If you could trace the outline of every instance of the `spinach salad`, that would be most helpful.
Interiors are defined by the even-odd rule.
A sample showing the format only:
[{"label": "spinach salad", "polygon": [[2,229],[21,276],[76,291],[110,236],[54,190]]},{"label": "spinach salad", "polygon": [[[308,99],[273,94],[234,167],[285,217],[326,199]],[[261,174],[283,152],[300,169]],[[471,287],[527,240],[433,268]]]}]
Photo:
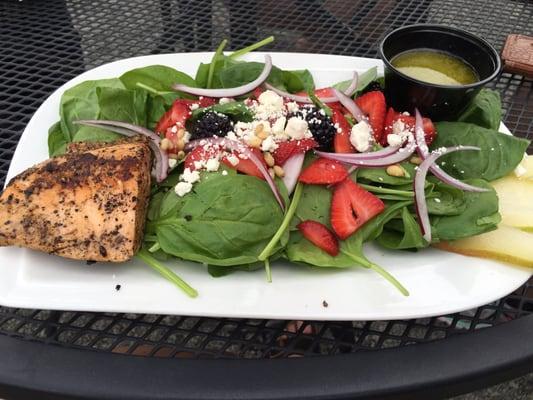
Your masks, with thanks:
[{"label": "spinach salad", "polygon": [[108,142],[123,138],[114,121],[125,122],[128,128],[154,131],[160,153],[156,160],[162,173],[153,181],[143,244],[138,257],[194,297],[198,293],[161,263],[166,260],[181,259],[202,263],[214,278],[237,271],[265,268],[271,280],[270,262],[280,259],[318,268],[373,268],[407,296],[407,290],[382,268],[364,256],[364,242],[374,241],[388,250],[418,251],[442,240],[453,240],[495,230],[500,220],[497,195],[489,182],[509,174],[520,162],[529,142],[498,132],[502,114],[499,94],[484,88],[456,121],[437,122],[387,107],[382,81],[375,68],[326,88],[315,88],[312,74],[306,69],[287,71],[266,63],[241,61],[239,57],[273,40],[268,39],[233,53],[223,54],[225,40],[218,48],[209,64],[200,64],[194,77],[164,65],[153,65],[128,71],[119,77],[84,82],[65,91],[60,102],[60,120],[48,130],[49,156],[63,155],[69,142],[91,141]]}]

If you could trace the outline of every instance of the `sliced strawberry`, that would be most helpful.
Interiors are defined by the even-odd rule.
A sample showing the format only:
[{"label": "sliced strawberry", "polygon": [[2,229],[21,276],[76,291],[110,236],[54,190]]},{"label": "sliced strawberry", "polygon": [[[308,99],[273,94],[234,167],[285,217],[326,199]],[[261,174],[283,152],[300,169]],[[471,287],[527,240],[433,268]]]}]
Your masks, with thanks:
[{"label": "sliced strawberry", "polygon": [[390,107],[387,112],[384,122],[384,133],[382,136],[381,144],[385,145],[386,141],[387,135],[392,133],[392,130],[393,124],[396,118],[399,114],[391,107]]},{"label": "sliced strawberry", "polygon": [[385,206],[383,202],[377,197],[359,186],[348,177],[341,183],[335,186],[332,199],[330,214],[330,219],[332,227],[339,238],[345,239],[358,230],[361,226],[384,210]]},{"label": "sliced strawberry", "polygon": [[384,95],[381,91],[372,91],[366,93],[355,100],[358,107],[368,116],[370,124],[372,128],[375,140],[379,143],[383,135],[383,129],[386,111],[386,103]]},{"label": "sliced strawberry", "polygon": [[336,125],[338,125],[337,132],[334,137],[334,151],[337,153],[354,153],[355,151],[350,141],[350,137],[351,129],[349,124],[347,120],[341,111],[337,110],[333,110],[332,118],[332,122]]},{"label": "sliced strawberry", "polygon": [[278,147],[272,154],[276,164],[281,166],[292,156],[300,153],[304,153],[311,149],[316,148],[318,145],[316,141],[312,138],[307,139],[295,140],[286,141],[278,143]]},{"label": "sliced strawberry", "polygon": [[166,133],[167,129],[176,126],[179,128],[184,128],[186,120],[191,114],[190,107],[187,101],[183,101],[182,99],[179,99],[174,102],[172,106],[160,119],[156,126],[155,131],[159,133]]},{"label": "sliced strawberry", "polygon": [[184,161],[184,169],[188,168],[193,172],[196,168],[195,162],[207,161],[207,160],[218,156],[219,152],[221,151],[220,148],[210,146],[207,150],[205,147],[200,145],[200,146],[195,147],[192,151],[188,153]]},{"label": "sliced strawberry", "polygon": [[[264,179],[263,175],[254,163],[248,158],[241,158],[239,153],[234,152],[233,157],[227,158],[229,157],[223,157],[222,162],[227,166],[247,175],[254,176],[259,178]],[[257,157],[263,164],[267,169],[268,167],[265,161],[262,153],[259,149],[255,148],[249,148]],[[230,161],[235,159],[239,161],[235,164]]]},{"label": "sliced strawberry", "polygon": [[[429,118],[423,117],[423,129],[425,134],[425,138],[428,145],[430,145],[436,136],[436,130],[432,122]],[[405,124],[405,128],[413,132],[414,132],[415,122],[415,117],[398,113],[393,122],[400,120]]]},{"label": "sliced strawberry", "polygon": [[322,184],[327,185],[342,182],[348,176],[348,172],[344,166],[340,162],[323,158],[318,158],[306,168],[303,171],[300,175],[299,180],[301,182],[309,184]]},{"label": "sliced strawberry", "polygon": [[161,117],[156,126],[155,131],[159,133],[166,133],[166,131],[174,126],[178,128],[184,128],[186,120],[191,116],[191,107],[193,104],[197,104],[201,107],[208,107],[217,103],[216,99],[209,97],[202,97],[197,100],[183,99],[178,99],[174,101],[170,109]]},{"label": "sliced strawberry", "polygon": [[332,256],[336,256],[339,252],[339,246],[337,238],[334,235],[327,227],[320,223],[312,220],[306,220],[297,225],[297,227],[305,238],[318,247]]},{"label": "sliced strawberry", "polygon": [[[316,89],[315,88],[314,93],[319,99],[324,98],[335,97],[335,94],[332,87],[327,87],[325,88]],[[337,110],[345,112],[344,108],[340,102],[337,102],[333,103],[328,103],[327,106],[333,110]],[[303,91],[301,92],[296,93],[296,95],[303,96],[308,96],[308,92]]]},{"label": "sliced strawberry", "polygon": [[209,107],[214,105],[217,103],[217,99],[211,97],[207,97],[201,96],[198,101],[193,101],[193,103],[191,105],[195,103],[199,103],[199,107],[205,108],[203,107]]},{"label": "sliced strawberry", "polygon": [[260,86],[257,87],[257,88],[253,90],[252,95],[255,99],[258,99],[260,95],[264,92],[264,89]]}]

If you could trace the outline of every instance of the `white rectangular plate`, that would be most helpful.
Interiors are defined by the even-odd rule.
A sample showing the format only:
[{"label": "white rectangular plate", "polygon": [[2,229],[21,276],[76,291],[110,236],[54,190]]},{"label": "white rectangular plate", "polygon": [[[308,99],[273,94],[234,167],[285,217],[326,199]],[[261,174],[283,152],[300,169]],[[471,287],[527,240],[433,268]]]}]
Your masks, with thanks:
[{"label": "white rectangular plate", "polygon": [[[173,314],[224,317],[335,320],[369,320],[413,318],[438,315],[469,309],[501,298],[523,284],[531,275],[530,271],[494,261],[462,256],[430,249],[415,253],[385,250],[369,244],[366,249],[367,257],[390,271],[412,294],[405,298],[386,281],[371,271],[356,267],[352,269],[314,269],[282,262],[273,265],[273,282],[268,284],[262,271],[252,273],[238,272],[222,278],[212,278],[201,264],[177,261],[167,264],[199,291],[199,297],[192,300],[139,261],[117,264],[102,263],[91,265],[29,250],[10,247],[0,249],[0,304],[15,307],[88,311]],[[199,63],[211,61],[212,53],[189,53],[148,56],[126,59],[104,65],[84,73],[62,86],[43,103],[32,118],[21,137],[8,173],[8,179],[47,157],[47,128],[59,119],[59,99],[65,90],[85,80],[117,77],[127,70],[154,64],[168,65],[194,76]],[[319,88],[351,77],[354,69],[361,73],[374,65],[383,70],[380,60],[341,56],[287,53],[271,53],[274,64],[284,69],[310,69]],[[262,61],[263,53],[248,54],[244,59]],[[114,290],[117,284],[121,285],[121,291]]]}]

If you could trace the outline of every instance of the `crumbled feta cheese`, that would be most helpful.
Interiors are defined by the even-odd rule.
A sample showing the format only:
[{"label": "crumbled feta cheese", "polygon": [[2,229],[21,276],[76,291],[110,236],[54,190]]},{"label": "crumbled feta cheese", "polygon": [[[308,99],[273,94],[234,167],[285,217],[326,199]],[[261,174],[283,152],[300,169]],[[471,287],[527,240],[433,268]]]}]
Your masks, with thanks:
[{"label": "crumbled feta cheese", "polygon": [[197,182],[200,178],[199,172],[196,170],[192,170],[189,168],[185,168],[182,175],[181,175],[180,179],[188,183],[193,183]]},{"label": "crumbled feta cheese", "polygon": [[191,110],[197,110],[199,108],[199,104],[195,103],[193,103],[190,107]]},{"label": "crumbled feta cheese", "polygon": [[218,159],[216,158],[211,158],[207,160],[205,167],[207,171],[217,171],[219,167],[220,163]]},{"label": "crumbled feta cheese", "polygon": [[372,133],[371,129],[369,125],[366,121],[361,121],[356,124],[352,127],[350,137],[350,141],[357,151],[361,152],[365,152],[369,150],[372,142]]},{"label": "crumbled feta cheese", "polygon": [[290,113],[295,113],[299,111],[299,105],[295,102],[288,102],[286,105],[287,111]]},{"label": "crumbled feta cheese", "polygon": [[223,170],[222,173],[223,177],[224,176],[228,175],[228,171],[227,170]]},{"label": "crumbled feta cheese", "polygon": [[169,158],[168,161],[168,165],[170,169],[174,168],[177,164],[177,160],[175,159]]},{"label": "crumbled feta cheese", "polygon": [[514,172],[515,176],[519,178],[523,176],[523,175],[527,173],[527,169],[522,165],[520,164],[515,168]]},{"label": "crumbled feta cheese", "polygon": [[231,131],[229,131],[226,135],[227,138],[231,140],[238,140],[237,136],[236,136],[235,132]]},{"label": "crumbled feta cheese", "polygon": [[236,101],[235,100],[230,98],[222,97],[221,99],[220,97],[219,104],[226,104],[232,102]]},{"label": "crumbled feta cheese", "polygon": [[306,121],[297,117],[291,117],[288,121],[285,130],[285,134],[287,134],[291,139],[300,140],[306,137],[306,133],[308,130],[308,125]]},{"label": "crumbled feta cheese", "polygon": [[228,161],[232,166],[236,166],[239,162],[239,161],[238,157],[233,154],[231,154],[226,157],[226,158]]},{"label": "crumbled feta cheese", "polygon": [[387,137],[387,141],[390,146],[401,146],[404,140],[403,139],[400,135],[396,134],[388,134]]},{"label": "crumbled feta cheese", "polygon": [[189,193],[192,189],[192,183],[188,182],[179,182],[175,187],[175,192],[179,197],[183,197],[185,194]]},{"label": "crumbled feta cheese", "polygon": [[205,161],[203,160],[196,160],[198,161],[194,161],[194,165],[195,169],[199,170],[203,168],[205,165]]},{"label": "crumbled feta cheese", "polygon": [[178,129],[176,125],[174,125],[173,127],[172,125],[171,132],[173,133],[177,133],[177,131]]},{"label": "crumbled feta cheese", "polygon": [[259,95],[258,100],[260,104],[265,105],[271,105],[276,106],[280,109],[283,105],[283,98],[273,91],[269,90],[265,91]]},{"label": "crumbled feta cheese", "polygon": [[261,150],[267,152],[265,151],[271,152],[275,151],[278,147],[272,136],[268,136],[261,144]]},{"label": "crumbled feta cheese", "polygon": [[252,123],[248,123],[240,121],[236,123],[234,127],[236,136],[240,138],[243,138],[249,135],[249,134],[252,130]]},{"label": "crumbled feta cheese", "polygon": [[271,128],[272,129],[272,133],[276,136],[283,136],[284,134],[286,119],[285,117],[279,117],[274,123]]},{"label": "crumbled feta cheese", "polygon": [[261,120],[265,120],[273,118],[282,116],[284,108],[283,98],[272,91],[267,90],[259,96],[257,104],[252,104],[253,111],[254,111],[257,119]]}]

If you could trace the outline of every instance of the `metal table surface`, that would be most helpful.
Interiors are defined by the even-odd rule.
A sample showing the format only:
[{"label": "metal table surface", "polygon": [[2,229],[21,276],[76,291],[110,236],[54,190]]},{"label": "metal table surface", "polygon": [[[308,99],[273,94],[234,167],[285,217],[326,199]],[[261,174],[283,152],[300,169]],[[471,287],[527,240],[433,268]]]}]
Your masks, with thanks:
[{"label": "metal table surface", "polygon": [[[438,398],[478,388],[533,370],[533,347],[527,343],[533,328],[533,280],[509,296],[474,310],[440,317],[405,321],[319,322],[287,323],[283,321],[200,318],[171,316],[75,312],[0,308],[0,395],[9,398],[209,398]],[[500,50],[508,33],[533,34],[533,3],[523,0],[454,1],[450,0],[355,0],[264,0],[161,1],[5,0],[0,3],[0,184],[3,182],[18,139],[34,111],[54,89],[81,72],[110,61],[133,56],[173,52],[212,50],[224,38],[229,38],[229,49],[239,48],[272,34],[277,40],[266,48],[275,51],[295,51],[377,57],[377,45],[386,32],[403,25],[425,22],[440,23],[463,28],[484,37]],[[532,80],[505,72],[493,85],[502,95],[507,126],[517,135],[530,138],[533,126]]]}]

